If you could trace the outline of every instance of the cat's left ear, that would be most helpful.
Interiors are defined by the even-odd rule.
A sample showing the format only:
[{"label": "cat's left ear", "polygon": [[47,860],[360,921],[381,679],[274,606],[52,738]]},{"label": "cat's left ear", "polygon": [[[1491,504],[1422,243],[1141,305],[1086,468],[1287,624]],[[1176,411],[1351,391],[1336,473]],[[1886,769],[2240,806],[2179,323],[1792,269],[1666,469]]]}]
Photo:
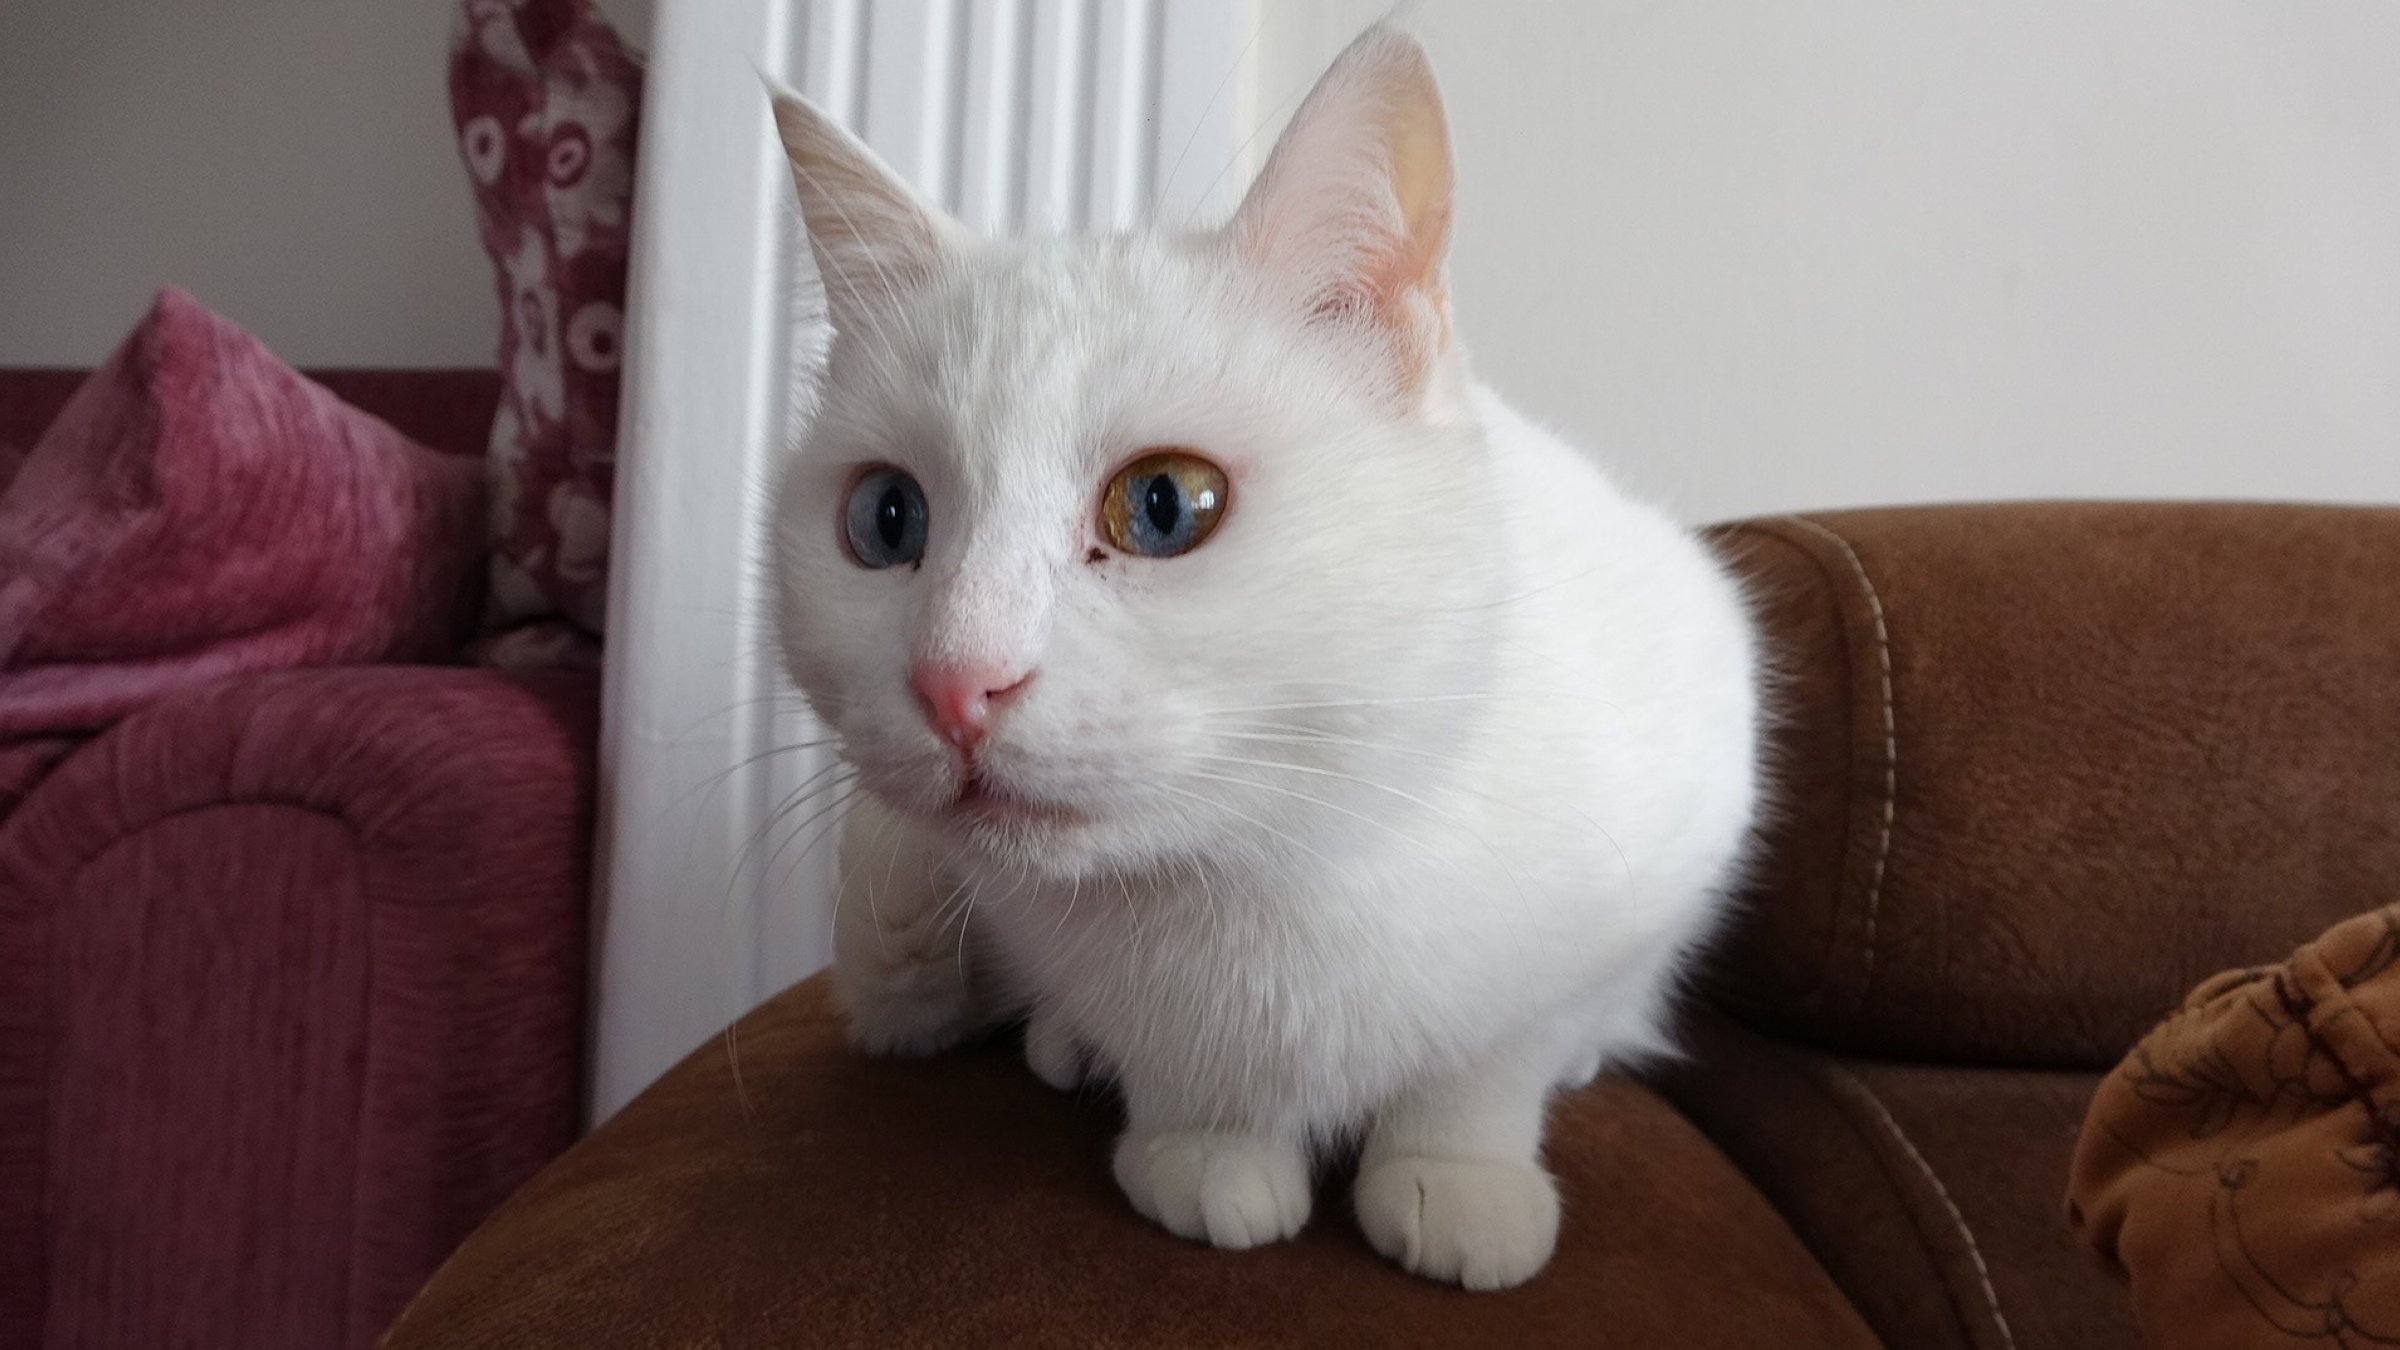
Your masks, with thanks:
[{"label": "cat's left ear", "polygon": [[1368,324],[1389,343],[1403,389],[1419,386],[1450,342],[1446,265],[1452,215],[1453,169],[1441,98],[1424,51],[1410,36],[1386,24],[1365,32],[1334,62],[1290,122],[1229,228],[1236,246],[1282,277],[1320,321]]},{"label": "cat's left ear", "polygon": [[972,240],[965,228],[923,200],[866,145],[802,96],[770,87],[775,122],[793,174],[796,191],[834,329],[841,333],[858,333],[864,313],[931,279]]}]

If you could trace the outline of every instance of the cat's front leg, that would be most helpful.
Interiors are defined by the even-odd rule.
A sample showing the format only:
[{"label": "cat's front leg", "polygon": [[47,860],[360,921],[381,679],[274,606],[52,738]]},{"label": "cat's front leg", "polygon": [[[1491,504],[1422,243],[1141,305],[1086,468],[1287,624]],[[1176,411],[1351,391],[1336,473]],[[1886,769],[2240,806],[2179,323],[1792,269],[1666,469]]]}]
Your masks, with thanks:
[{"label": "cat's front leg", "polygon": [[1199,1125],[1185,1112],[1160,1109],[1160,1102],[1129,1075],[1124,1083],[1129,1124],[1115,1146],[1113,1173],[1135,1209],[1179,1236],[1228,1249],[1244,1249],[1295,1235],[1308,1218],[1313,1198],[1310,1161],[1300,1136]]},{"label": "cat's front leg", "polygon": [[1481,1290],[1508,1288],[1530,1279],[1547,1262],[1555,1246],[1560,1214],[1556,1185],[1538,1161],[1547,1092],[1559,1074],[1556,1054],[1523,1052],[1417,1085],[1378,1112],[1362,1153],[1352,1199],[1361,1228],[1373,1246],[1412,1273]]},{"label": "cat's front leg", "polygon": [[1063,1092],[1073,1091],[1083,1083],[1086,1072],[1083,1052],[1062,1018],[1037,1007],[1030,1013],[1024,1032],[1025,1061],[1037,1078],[1054,1089]]},{"label": "cat's front leg", "polygon": [[870,1054],[912,1056],[932,1054],[965,1040],[999,1020],[999,1011],[984,985],[973,944],[965,930],[969,908],[955,885],[940,876],[934,843],[920,828],[869,799],[847,819],[838,863],[841,879],[835,910],[833,985],[853,1042]]}]

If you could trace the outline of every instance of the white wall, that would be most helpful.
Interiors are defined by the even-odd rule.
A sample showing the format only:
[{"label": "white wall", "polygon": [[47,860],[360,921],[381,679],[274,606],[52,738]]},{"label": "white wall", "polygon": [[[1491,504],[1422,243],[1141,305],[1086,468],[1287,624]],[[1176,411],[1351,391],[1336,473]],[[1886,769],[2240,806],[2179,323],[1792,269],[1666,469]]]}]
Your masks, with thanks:
[{"label": "white wall", "polygon": [[[2400,79],[2400,7],[2383,0],[2019,0],[2003,7],[1864,0],[1663,5],[1646,0],[1425,0],[1413,9],[1449,92],[1464,187],[1454,279],[1463,328],[1487,374],[1529,408],[1600,446],[1633,482],[1699,516],[1850,502],[1991,496],[2195,494],[2400,499]],[[160,281],[179,281],[299,363],[444,364],[489,360],[495,310],[449,130],[442,77],[448,0],[7,0],[0,4],[0,364],[92,362],[105,353]],[[1264,16],[1256,107],[1276,116],[1384,0],[1255,0]],[[608,5],[639,40],[648,0]]]},{"label": "white wall", "polygon": [[[2400,499],[2400,79],[2400,7],[2383,0],[2020,0],[2002,7],[1863,0],[1662,5],[1648,0],[1424,0],[1413,9],[1450,96],[1464,188],[1454,280],[1463,328],[1487,374],[1529,408],[1602,447],[1630,480],[1699,516],[1850,502],[2016,495],[2212,494]],[[105,353],[160,281],[180,281],[300,363],[438,364],[489,360],[495,307],[449,131],[442,74],[449,0],[0,0],[0,364],[92,362]],[[1384,0],[1254,0],[1264,18],[1254,107],[1276,115]],[[648,0],[608,5],[639,39]]]},{"label": "white wall", "polygon": [[[1599,446],[1625,477],[1700,517],[1846,503],[2039,495],[2209,495],[2400,500],[2400,6],[2380,0],[2022,0],[1990,5],[1893,0],[1660,4],[1650,0],[1423,0],[1408,17],[1431,51],[1448,96],[1463,186],[1453,280],[1460,325],[1485,374],[1524,406]],[[1266,0],[1261,97],[1270,111],[1296,92],[1386,0]]]},{"label": "white wall", "polygon": [[[172,280],[248,327],[293,364],[441,365],[490,363],[498,324],[491,272],[476,242],[472,204],[450,130],[445,74],[451,0],[0,0],[0,364],[92,364],[110,351],[156,286]],[[639,40],[649,0],[606,0],[626,33]]]}]

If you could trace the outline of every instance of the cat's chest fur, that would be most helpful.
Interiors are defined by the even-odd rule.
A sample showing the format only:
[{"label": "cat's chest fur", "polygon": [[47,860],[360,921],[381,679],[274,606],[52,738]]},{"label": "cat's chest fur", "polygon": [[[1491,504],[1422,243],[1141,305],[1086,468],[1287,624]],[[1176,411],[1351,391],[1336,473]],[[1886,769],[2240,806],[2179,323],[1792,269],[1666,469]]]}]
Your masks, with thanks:
[{"label": "cat's chest fur", "polygon": [[1411,885],[1382,867],[1364,867],[1346,882],[1318,876],[1263,883],[1276,890],[1235,891],[1224,882],[1188,877],[1177,883],[1050,888],[1016,895],[986,913],[984,931],[1026,1002],[1068,1028],[1106,1074],[1136,1063],[1152,1076],[1183,1084],[1192,1098],[1240,1119],[1281,1119],[1301,1128],[1352,1118],[1428,1061],[1458,1052],[1461,1028],[1441,1026],[1444,1009],[1456,1006],[1473,971],[1443,958],[1435,929],[1407,923],[1405,899],[1376,917],[1373,891]]},{"label": "cat's chest fur", "polygon": [[[1317,1130],[1351,1118],[1406,1082],[1529,1036],[1639,1045],[1677,962],[1709,924],[1752,807],[1754,696],[1747,629],[1737,593],[1695,540],[1620,496],[1569,448],[1479,392],[1507,528],[1522,543],[1500,607],[1472,639],[1489,647],[1470,687],[1437,695],[1459,702],[1458,736],[1435,747],[1405,745],[1351,783],[1294,778],[1292,811],[1253,823],[1286,843],[1268,862],[1025,886],[994,878],[974,917],[1027,1001],[1061,1019],[1108,1067],[1133,1062],[1239,1118],[1280,1116]],[[1340,816],[1310,807],[1303,797],[1338,801]]]}]

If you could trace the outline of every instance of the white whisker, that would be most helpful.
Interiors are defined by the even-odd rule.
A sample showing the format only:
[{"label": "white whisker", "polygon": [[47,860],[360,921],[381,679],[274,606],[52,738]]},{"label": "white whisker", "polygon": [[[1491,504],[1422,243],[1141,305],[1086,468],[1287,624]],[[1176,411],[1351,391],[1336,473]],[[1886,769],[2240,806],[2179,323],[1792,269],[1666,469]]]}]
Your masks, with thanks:
[{"label": "white whisker", "polygon": [[1617,705],[1596,696],[1563,693],[1539,695],[1520,695],[1477,693],[1457,693],[1379,698],[1303,701],[1208,710],[1211,716],[1231,716],[1262,712],[1355,708],[1365,708],[1452,703],[1470,703],[1545,702],[1552,698],[1595,703],[1613,708]]},{"label": "white whisker", "polygon": [[837,761],[805,779],[770,812],[737,852],[734,867],[727,880],[726,899],[730,901],[733,890],[739,885],[742,873],[747,869],[750,856],[773,829],[813,799],[830,791],[836,791],[856,781],[856,771],[851,769],[848,778],[841,775],[851,767]]},{"label": "white whisker", "polygon": [[1334,863],[1326,855],[1290,834],[1228,804],[1201,793],[1192,792],[1164,782],[1153,782],[1150,787],[1228,814],[1245,823],[1306,853],[1331,867]]},{"label": "white whisker", "polygon": [[854,810],[867,799],[867,791],[850,780],[844,784],[846,790],[798,825],[771,854],[761,873],[772,872],[777,861],[811,824],[823,820],[817,831],[794,857],[792,863],[772,885],[771,889],[780,890],[786,886],[816,846],[833,833]]}]

